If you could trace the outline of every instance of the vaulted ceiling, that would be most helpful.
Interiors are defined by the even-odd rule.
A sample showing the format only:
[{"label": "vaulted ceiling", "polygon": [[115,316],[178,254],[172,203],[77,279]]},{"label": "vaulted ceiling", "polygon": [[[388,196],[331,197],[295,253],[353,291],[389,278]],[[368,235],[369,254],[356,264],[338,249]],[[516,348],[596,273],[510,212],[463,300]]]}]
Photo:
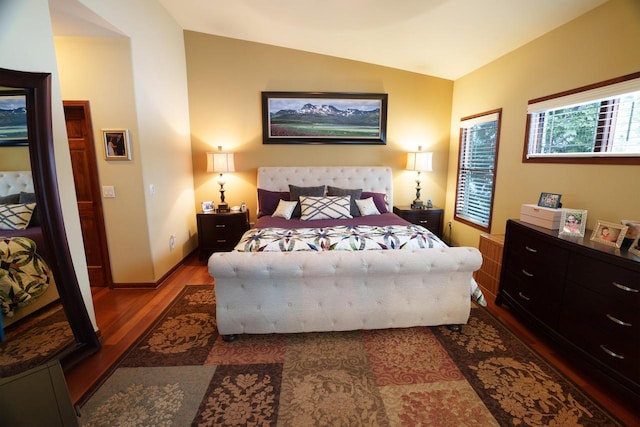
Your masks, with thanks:
[{"label": "vaulted ceiling", "polygon": [[[366,62],[448,79],[454,80],[572,20],[607,1],[602,0],[323,0],[158,0],[183,29]],[[118,35],[118,30],[94,15],[77,0],[49,0],[55,35]]]}]

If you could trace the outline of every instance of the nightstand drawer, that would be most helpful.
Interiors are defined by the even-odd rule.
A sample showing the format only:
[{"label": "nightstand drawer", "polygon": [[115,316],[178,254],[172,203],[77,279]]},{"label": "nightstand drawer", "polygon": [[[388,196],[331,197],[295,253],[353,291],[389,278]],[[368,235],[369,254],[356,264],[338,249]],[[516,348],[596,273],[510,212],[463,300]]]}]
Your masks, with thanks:
[{"label": "nightstand drawer", "polygon": [[216,213],[199,213],[197,216],[198,234],[200,254],[201,259],[209,256],[214,252],[231,251],[240,239],[245,231],[249,229],[249,211],[244,212]]},{"label": "nightstand drawer", "polygon": [[442,209],[412,209],[409,207],[393,207],[393,213],[414,224],[423,226],[440,238],[442,238],[443,218],[444,217]]}]

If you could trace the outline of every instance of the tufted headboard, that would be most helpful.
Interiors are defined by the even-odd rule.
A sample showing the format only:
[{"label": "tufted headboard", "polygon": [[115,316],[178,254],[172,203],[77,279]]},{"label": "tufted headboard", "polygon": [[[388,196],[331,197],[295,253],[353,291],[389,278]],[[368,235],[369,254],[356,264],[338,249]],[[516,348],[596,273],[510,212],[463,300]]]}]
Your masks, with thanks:
[{"label": "tufted headboard", "polygon": [[258,188],[273,191],[289,191],[289,184],[300,186],[310,186],[329,185],[337,187],[350,189],[361,188],[363,191],[385,193],[388,209],[392,211],[393,197],[393,179],[391,167],[365,166],[301,166],[299,167],[262,167],[258,168],[257,184]]},{"label": "tufted headboard", "polygon": [[0,171],[0,196],[4,196],[23,192],[33,193],[34,189],[31,171]]}]

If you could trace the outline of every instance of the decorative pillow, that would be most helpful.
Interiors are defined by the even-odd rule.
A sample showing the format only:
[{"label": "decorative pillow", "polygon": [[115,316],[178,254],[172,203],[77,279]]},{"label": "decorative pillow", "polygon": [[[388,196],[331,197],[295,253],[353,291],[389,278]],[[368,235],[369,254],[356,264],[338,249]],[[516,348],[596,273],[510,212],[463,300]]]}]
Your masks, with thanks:
[{"label": "decorative pillow", "polygon": [[14,204],[19,203],[19,199],[20,195],[17,193],[13,194],[12,194],[4,196],[0,196],[0,204]]},{"label": "decorative pillow", "polygon": [[[293,185],[289,185],[290,192],[290,196],[289,200],[299,202],[301,196],[308,196],[319,197],[324,196],[325,192],[325,186],[301,187]],[[301,217],[301,208],[299,204],[297,205],[292,217]]]},{"label": "decorative pillow", "polygon": [[359,198],[364,199],[372,197],[375,204],[380,214],[388,213],[389,212],[387,208],[386,198],[387,198],[385,193],[369,192],[364,192],[364,190]]},{"label": "decorative pillow", "polygon": [[338,196],[316,197],[300,196],[301,214],[301,220],[339,219],[352,218],[350,211],[350,196]]},{"label": "decorative pillow", "polygon": [[381,215],[375,204],[373,197],[370,197],[366,199],[360,199],[355,201],[361,215],[363,216],[376,215]]},{"label": "decorative pillow", "polygon": [[30,221],[36,204],[34,202],[29,204],[14,204],[0,205],[0,230],[22,230],[26,229]]},{"label": "decorative pillow", "polygon": [[271,191],[263,189],[258,188],[258,212],[257,217],[259,218],[263,216],[272,215],[278,206],[280,200],[289,200],[290,195],[289,192],[283,191]]},{"label": "decorative pillow", "polygon": [[350,201],[350,214],[354,217],[360,216],[360,212],[355,202],[357,200],[361,198],[362,189],[345,189],[331,186],[327,186],[327,196],[344,196],[348,195],[351,196]]},{"label": "decorative pillow", "polygon": [[287,219],[291,219],[292,213],[293,215],[294,210],[298,204],[297,202],[293,201],[280,200],[277,207],[271,216],[276,217],[281,217]]},{"label": "decorative pillow", "polygon": [[[35,193],[20,192],[19,196],[19,200],[17,203],[27,204],[32,203],[37,203]],[[28,227],[36,226],[40,226],[39,215],[39,210],[37,206],[34,208],[31,220]]]}]

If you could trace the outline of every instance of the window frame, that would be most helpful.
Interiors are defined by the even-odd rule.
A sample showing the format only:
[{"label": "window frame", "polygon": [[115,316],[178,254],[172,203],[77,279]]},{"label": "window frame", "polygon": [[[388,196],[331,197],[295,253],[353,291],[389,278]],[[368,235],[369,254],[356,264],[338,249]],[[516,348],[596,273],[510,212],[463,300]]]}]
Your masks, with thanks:
[{"label": "window frame", "polygon": [[[460,118],[459,141],[459,145],[457,165],[456,188],[454,210],[454,220],[485,232],[490,232],[492,224],[496,184],[497,178],[498,164],[499,146],[501,133],[502,115],[502,108],[496,109],[469,116]],[[489,209],[489,214],[487,226],[472,221],[464,217],[458,216],[458,204],[460,188],[461,168],[464,144],[463,139],[464,131],[463,122],[490,115],[497,115],[497,126],[493,170],[493,177]]]},{"label": "window frame", "polygon": [[[595,155],[589,157],[587,152],[582,156],[573,157],[548,155],[537,157],[529,157],[529,139],[532,122],[532,113],[527,113],[523,148],[522,163],[545,163],[568,164],[598,164],[621,165],[636,165],[640,164],[640,153],[622,156],[611,155],[601,156]],[[640,72],[634,73],[600,82],[561,92],[551,95],[534,99],[528,101],[528,105],[539,103],[558,98],[566,97],[583,92],[590,91],[631,80],[640,78]]]}]

